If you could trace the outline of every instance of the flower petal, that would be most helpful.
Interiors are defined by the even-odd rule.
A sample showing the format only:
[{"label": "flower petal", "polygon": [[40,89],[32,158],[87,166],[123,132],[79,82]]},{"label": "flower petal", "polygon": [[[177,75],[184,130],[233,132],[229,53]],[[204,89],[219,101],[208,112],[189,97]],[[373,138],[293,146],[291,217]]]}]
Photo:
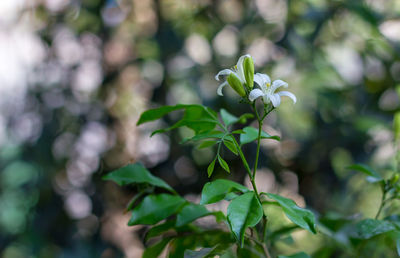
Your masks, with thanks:
[{"label": "flower petal", "polygon": [[229,74],[233,72],[231,69],[222,69],[224,70],[219,71],[217,75],[215,77],[216,80],[219,81],[220,81],[221,77],[225,77],[229,75]]},{"label": "flower petal", "polygon": [[258,98],[265,95],[264,94],[260,89],[254,89],[250,92],[249,96],[249,100],[252,101],[253,101]]},{"label": "flower petal", "polygon": [[288,86],[288,83],[287,83],[283,81],[278,79],[278,80],[273,81],[271,88],[271,92],[275,92],[275,90],[283,86],[285,88],[289,87]]},{"label": "flower petal", "polygon": [[228,83],[226,80],[224,83],[223,81],[222,85],[221,83],[217,89],[217,94],[221,96],[223,96],[222,90],[223,88],[224,87],[229,84]]},{"label": "flower petal", "polygon": [[244,70],[243,65],[244,59],[247,57],[251,57],[251,56],[247,54],[242,56],[241,56],[238,61],[236,67],[237,65],[237,69],[238,73],[237,72],[238,77],[241,81],[243,84],[245,81]]},{"label": "flower petal", "polygon": [[282,91],[275,93],[278,94],[280,96],[286,96],[292,99],[295,104],[297,102],[297,98],[296,97],[293,93],[286,91]]},{"label": "flower petal", "polygon": [[237,63],[237,67],[243,66],[244,59],[247,57],[251,57],[250,58],[252,57],[248,54],[241,56],[238,61]]},{"label": "flower petal", "polygon": [[269,97],[270,101],[271,99],[272,104],[275,108],[278,107],[279,107],[281,100],[279,95],[277,94],[271,94]]},{"label": "flower petal", "polygon": [[271,82],[270,77],[266,74],[264,74],[258,73],[254,75],[254,80],[260,87],[263,91],[265,93],[267,89],[265,85]]}]

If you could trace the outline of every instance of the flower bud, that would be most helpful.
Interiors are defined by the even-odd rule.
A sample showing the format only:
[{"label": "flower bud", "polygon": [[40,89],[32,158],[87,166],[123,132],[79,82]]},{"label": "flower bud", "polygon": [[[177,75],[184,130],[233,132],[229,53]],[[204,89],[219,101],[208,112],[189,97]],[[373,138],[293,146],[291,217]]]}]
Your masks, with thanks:
[{"label": "flower bud", "polygon": [[246,95],[246,93],[241,82],[237,76],[233,73],[230,73],[228,77],[227,76],[227,81],[232,88],[242,97],[245,97]]},{"label": "flower bud", "polygon": [[246,81],[248,89],[250,90],[253,88],[254,84],[254,63],[252,57],[246,57],[244,60],[243,64],[244,74]]}]

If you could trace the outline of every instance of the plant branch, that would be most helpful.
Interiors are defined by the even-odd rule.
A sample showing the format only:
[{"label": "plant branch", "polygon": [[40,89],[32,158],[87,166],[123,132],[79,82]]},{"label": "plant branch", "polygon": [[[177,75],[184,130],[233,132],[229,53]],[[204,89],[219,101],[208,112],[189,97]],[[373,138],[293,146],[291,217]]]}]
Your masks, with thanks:
[{"label": "plant branch", "polygon": [[232,134],[232,138],[235,145],[238,151],[240,158],[241,158],[245,168],[248,174],[252,185],[255,193],[256,197],[260,203],[261,205],[261,199],[258,192],[254,179],[254,178],[252,175],[252,173],[249,165],[245,157],[241,148],[237,142],[234,136]]},{"label": "plant branch", "polygon": [[[258,120],[258,132],[257,143],[256,156],[253,171],[253,178],[255,178],[256,172],[258,166],[258,162],[260,150],[261,137],[262,127],[263,121],[262,120]],[[258,118],[258,115],[257,116]]]},{"label": "plant branch", "polygon": [[380,215],[382,210],[386,203],[386,193],[388,193],[384,190],[382,195],[381,202],[379,209],[375,217],[375,219],[378,219],[379,215]]}]

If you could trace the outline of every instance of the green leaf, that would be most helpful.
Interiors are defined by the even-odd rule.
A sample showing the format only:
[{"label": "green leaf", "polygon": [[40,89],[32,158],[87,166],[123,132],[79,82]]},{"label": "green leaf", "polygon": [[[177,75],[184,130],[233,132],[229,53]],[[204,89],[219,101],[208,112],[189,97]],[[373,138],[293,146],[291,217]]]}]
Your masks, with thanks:
[{"label": "green leaf", "polygon": [[295,230],[300,228],[296,225],[291,225],[287,226],[283,226],[279,228],[280,229],[274,231],[269,234],[268,239],[272,242],[274,242],[278,240],[279,239],[281,239],[288,235],[290,236],[290,233]]},{"label": "green leaf", "polygon": [[243,248],[244,236],[246,228],[250,227],[254,227],[260,220],[262,218],[263,212],[262,206],[255,196],[254,192],[248,192],[232,200],[228,207],[227,214],[228,221],[232,232],[239,243]]},{"label": "green leaf", "polygon": [[185,250],[184,254],[184,258],[201,258],[224,257],[228,257],[226,256],[221,256],[221,254],[225,254],[227,251],[231,246],[231,244],[223,243],[218,243],[218,244],[212,247],[204,247],[198,250]]},{"label": "green leaf", "polygon": [[168,238],[164,238],[155,244],[151,246],[146,248],[143,253],[142,258],[151,258],[158,257],[162,252],[168,244],[171,241],[172,237],[166,237]]},{"label": "green leaf", "polygon": [[216,144],[218,141],[205,141],[203,142],[199,145],[197,147],[198,149],[202,149],[205,148],[210,147]]},{"label": "green leaf", "polygon": [[137,123],[137,125],[156,120],[161,118],[169,113],[180,109],[184,109],[185,111],[183,118],[170,127],[168,128],[157,130],[152,133],[152,135],[159,133],[165,132],[180,127],[185,126],[191,129],[197,133],[208,131],[212,130],[218,122],[216,113],[212,109],[205,107],[201,105],[187,105],[179,104],[174,106],[165,106],[145,111],[146,112],[142,113]]},{"label": "green leaf", "polygon": [[231,246],[234,240],[232,238],[230,233],[219,230],[210,230],[208,231],[203,231],[189,232],[189,234],[183,234],[177,237],[170,243],[169,250],[169,257],[184,257],[185,252],[190,249],[194,251],[197,247],[206,248],[215,248],[212,253],[206,256],[215,257],[220,251],[225,250],[230,246]]},{"label": "green leaf", "polygon": [[145,235],[145,241],[147,241],[152,238],[160,235],[174,228],[176,224],[176,219],[172,220],[168,220],[165,222],[157,225],[150,228]]},{"label": "green leaf", "polygon": [[349,166],[348,169],[356,170],[356,171],[364,173],[364,174],[368,175],[368,176],[367,180],[371,182],[378,182],[383,180],[383,178],[379,175],[380,174],[370,167],[364,164],[356,164]]},{"label": "green leaf", "polygon": [[239,118],[231,114],[227,111],[225,109],[221,109],[220,112],[221,117],[225,125],[228,126],[235,123],[239,120]]},{"label": "green leaf", "polygon": [[396,242],[396,249],[399,256],[400,256],[400,231],[396,231],[394,235],[394,238]]},{"label": "green leaf", "polygon": [[210,182],[206,183],[203,188],[201,198],[200,204],[209,204],[217,202],[224,199],[227,194],[236,191],[243,193],[249,192],[249,189],[242,185],[232,181],[223,179],[217,179],[217,180]]},{"label": "green leaf", "polygon": [[229,173],[230,173],[230,170],[228,165],[224,159],[219,155],[217,156],[218,160],[218,161],[221,167]]},{"label": "green leaf", "polygon": [[274,200],[277,201],[282,208],[287,217],[294,223],[302,228],[303,228],[315,234],[316,234],[315,221],[314,214],[310,211],[309,210],[298,207],[294,201],[276,194],[266,193],[266,194],[269,198]]},{"label": "green leaf", "polygon": [[303,252],[301,252],[291,255],[287,256],[283,255],[279,255],[278,258],[309,258],[311,257],[307,254]]},{"label": "green leaf", "polygon": [[396,228],[394,224],[389,221],[381,220],[369,219],[365,219],[367,220],[360,221],[356,226],[356,233],[357,233],[356,237],[359,238],[364,239],[368,239],[374,236],[391,231],[396,230]]},{"label": "green leaf", "polygon": [[229,248],[219,256],[221,257],[219,258],[235,258],[237,257],[234,253],[232,249],[233,248]]},{"label": "green leaf", "polygon": [[217,116],[216,115],[215,111],[201,105],[192,104],[190,105],[182,104],[178,104],[174,106],[164,106],[157,108],[148,110],[142,113],[136,125],[140,125],[144,123],[154,121],[159,119],[163,117],[169,113],[180,109],[188,109],[192,108],[196,109],[209,111],[211,114],[210,116],[215,118]]},{"label": "green leaf", "polygon": [[213,214],[209,210],[208,212],[207,208],[202,205],[200,205],[192,203],[189,203],[183,207],[181,211],[177,214],[177,218],[176,225],[178,227],[185,225],[201,217],[202,217]]},{"label": "green leaf", "polygon": [[209,131],[197,134],[194,136],[190,138],[186,138],[181,141],[181,143],[185,143],[189,141],[196,141],[213,138],[218,139],[219,139],[223,138],[225,134],[222,132],[218,130],[211,130],[213,131]]},{"label": "green leaf", "polygon": [[125,210],[128,211],[132,210],[134,205],[146,192],[147,191],[141,191],[133,197],[129,202],[127,205]]},{"label": "green leaf", "polygon": [[[244,134],[241,134],[240,137],[240,142],[242,145],[245,144],[252,142],[257,139],[258,135],[258,129],[257,129],[253,127],[245,127],[244,129],[243,127]],[[279,141],[280,139],[280,137],[276,136],[272,136],[267,133],[263,131],[261,133],[261,138],[264,139],[273,139]]]},{"label": "green leaf", "polygon": [[224,144],[230,151],[236,155],[238,155],[238,151],[236,147],[233,142],[226,139],[225,138],[223,142]]},{"label": "green leaf", "polygon": [[126,166],[119,169],[113,171],[102,177],[103,180],[111,180],[122,186],[123,185],[131,184],[146,183],[158,187],[163,188],[172,192],[175,193],[174,189],[169,186],[169,185],[159,178],[152,175],[143,165],[139,163],[131,164]]},{"label": "green leaf", "polygon": [[179,105],[171,106],[164,106],[157,108],[148,110],[142,113],[137,123],[137,125],[140,125],[144,123],[153,121],[161,118],[169,113],[177,110],[186,108],[191,105],[187,105],[177,104]]},{"label": "green leaf", "polygon": [[202,246],[203,242],[205,241],[198,236],[199,235],[193,234],[192,235],[188,234],[190,235],[174,238],[173,240],[170,244],[169,252],[168,256],[172,258],[178,258],[184,257],[184,255],[185,251],[196,248],[196,246]]},{"label": "green leaf", "polygon": [[400,256],[400,238],[397,238],[396,241],[396,249],[399,256]]},{"label": "green leaf", "polygon": [[213,248],[203,248],[199,250],[195,251],[196,250],[185,250],[184,254],[184,258],[201,258],[206,257],[213,251],[215,247],[211,247]]},{"label": "green leaf", "polygon": [[237,130],[236,130],[231,133],[233,134],[244,134],[245,132],[241,129]]},{"label": "green leaf", "polygon": [[174,195],[166,194],[162,194],[158,195],[150,195],[146,196],[143,200],[138,206],[133,209],[131,218],[127,225],[131,226],[141,224],[152,225],[164,219],[177,212],[183,205],[186,201],[182,197]]},{"label": "green leaf", "polygon": [[208,177],[212,177],[211,176],[214,170],[216,159],[216,157],[209,165],[207,169]]},{"label": "green leaf", "polygon": [[263,250],[260,246],[249,239],[245,238],[244,240],[244,244],[242,248],[239,248],[239,245],[236,249],[236,255],[233,257],[238,257],[243,258],[241,257],[250,258],[258,258],[262,257],[267,258],[267,256],[265,256],[265,252]]}]

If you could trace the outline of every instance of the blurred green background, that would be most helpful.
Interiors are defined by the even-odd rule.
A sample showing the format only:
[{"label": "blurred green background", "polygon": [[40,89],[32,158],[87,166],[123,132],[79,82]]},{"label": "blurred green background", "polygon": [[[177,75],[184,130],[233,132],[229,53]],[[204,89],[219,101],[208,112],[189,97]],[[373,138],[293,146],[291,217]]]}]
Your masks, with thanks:
[{"label": "blurred green background", "polygon": [[[209,150],[201,151],[190,145],[177,145],[187,131],[183,130],[149,138],[151,131],[174,120],[135,127],[140,112],[152,107],[182,103],[202,103],[216,110],[223,108],[238,116],[248,108],[239,103],[234,91],[226,88],[224,97],[217,96],[215,74],[223,68],[233,66],[239,56],[248,53],[254,57],[256,70],[288,82],[290,91],[296,94],[298,101],[294,106],[288,98],[266,121],[264,131],[282,136],[281,143],[267,141],[263,144],[257,183],[262,191],[279,192],[310,208],[320,217],[335,213],[343,216],[374,217],[379,204],[379,189],[366,183],[363,176],[347,170],[346,166],[358,162],[367,163],[385,174],[394,170],[396,148],[392,126],[393,115],[400,110],[400,0],[335,1],[321,0],[258,0],[252,1],[224,0],[0,0],[0,253],[5,257],[139,257],[143,248],[141,236],[143,228],[126,226],[130,214],[123,214],[124,206],[135,192],[101,180],[102,174],[131,162],[140,161],[188,198],[196,199],[204,183],[208,181],[206,169],[214,154]],[[348,244],[321,234],[313,237],[303,231],[293,235],[294,244],[277,243],[276,249],[284,253],[300,250],[314,253],[324,247],[332,250],[325,257],[338,257]],[[371,257],[391,257],[395,246],[382,240],[379,245],[365,246],[356,252],[368,251]],[[230,178],[245,183],[245,172],[238,159],[226,152],[226,159],[232,163]],[[254,146],[249,145],[245,151],[249,158],[254,157]],[[229,176],[218,167],[214,178]],[[271,227],[276,229],[281,223],[278,215]]]}]

